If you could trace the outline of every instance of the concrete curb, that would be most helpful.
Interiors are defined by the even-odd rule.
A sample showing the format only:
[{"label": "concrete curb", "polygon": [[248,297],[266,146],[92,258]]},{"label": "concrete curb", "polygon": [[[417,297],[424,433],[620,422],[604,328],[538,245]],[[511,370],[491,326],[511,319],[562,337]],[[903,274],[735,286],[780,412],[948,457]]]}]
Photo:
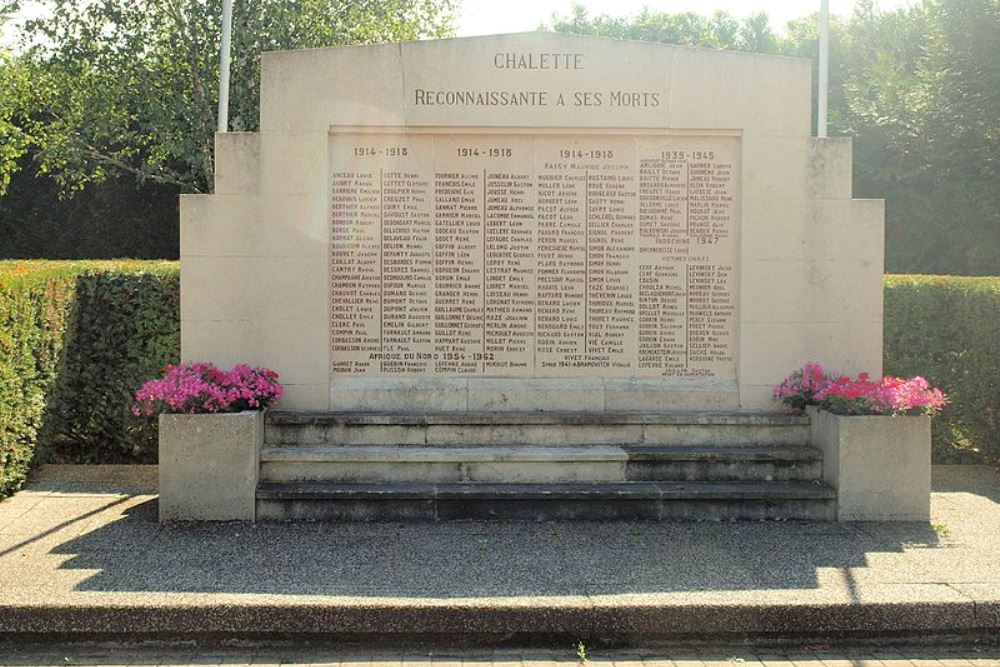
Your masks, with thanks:
[{"label": "concrete curb", "polygon": [[984,603],[970,602],[731,605],[640,605],[578,604],[571,601],[564,604],[493,604],[450,602],[423,604],[387,603],[365,604],[338,603],[316,604],[93,605],[39,606],[0,605],[0,636],[28,638],[33,635],[137,636],[264,635],[354,636],[376,643],[402,636],[473,636],[486,643],[539,635],[587,640],[621,641],[639,637],[660,639],[740,637],[763,638],[789,636],[823,637],[991,633],[1000,634],[1000,602]]}]

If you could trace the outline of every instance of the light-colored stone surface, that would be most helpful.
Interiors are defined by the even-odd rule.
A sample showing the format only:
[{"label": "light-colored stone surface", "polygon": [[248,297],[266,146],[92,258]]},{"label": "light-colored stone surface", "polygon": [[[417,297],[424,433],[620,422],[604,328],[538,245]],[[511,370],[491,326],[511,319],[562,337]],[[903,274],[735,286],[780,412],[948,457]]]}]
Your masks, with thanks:
[{"label": "light-colored stone surface", "polygon": [[927,521],[930,515],[931,469],[931,419],[927,417],[839,416],[813,408],[809,411],[812,419],[812,444],[824,452],[824,479],[837,490],[837,518],[842,521]]},{"label": "light-colored stone surface", "polygon": [[[330,141],[331,199],[331,375],[404,377],[411,381],[425,375],[526,378],[642,378],[715,380],[735,377],[735,251],[738,219],[739,143],[736,135],[693,136],[655,132],[610,135],[548,130],[466,134],[422,129],[406,131],[332,132]],[[565,409],[557,395],[536,395],[538,409]],[[486,404],[470,400],[470,410]]]},{"label": "light-colored stone surface", "polygon": [[[847,138],[817,139],[810,136],[811,63],[804,60],[561,35],[527,33],[476,38],[268,53],[262,57],[261,133],[219,136],[215,195],[187,197],[182,201],[182,345],[185,358],[273,365],[288,385],[283,408],[308,409],[562,409],[570,402],[588,410],[673,406],[757,410],[774,408],[767,391],[793,368],[811,359],[846,372],[881,371],[882,203],[851,201],[851,144]],[[583,388],[552,391],[481,385],[459,376],[447,388],[395,376],[395,386],[354,386],[320,378],[330,366],[328,156],[332,132],[420,126],[435,133],[523,133],[585,131],[613,143],[638,131],[690,137],[728,135],[738,143],[736,276],[735,373],[739,393],[673,392],[670,388],[625,383],[599,392]],[[432,105],[418,103],[417,91],[545,91],[546,103],[520,106]],[[509,54],[544,54],[574,54],[560,61],[571,67],[535,69],[496,67]],[[639,106],[612,106],[615,92],[638,93]],[[568,103],[558,107],[560,92]]]},{"label": "light-colored stone surface", "polygon": [[658,444],[680,446],[727,445],[738,443],[750,445],[795,444],[805,444],[808,438],[808,429],[804,427],[775,426],[693,425],[673,425],[645,424],[643,430],[643,443],[648,444]]},{"label": "light-colored stone surface", "polygon": [[216,521],[235,520],[252,521],[255,517],[255,498],[259,467],[259,454],[264,434],[262,410],[237,413],[191,415],[163,414],[159,416],[159,515],[161,520],[209,520]]},{"label": "light-colored stone surface", "polygon": [[468,380],[464,378],[421,378],[418,383],[403,378],[335,378],[329,385],[329,404],[333,410],[374,411],[466,411],[468,407]]},{"label": "light-colored stone surface", "polygon": [[801,416],[777,414],[713,413],[697,410],[686,412],[569,412],[509,411],[464,413],[460,411],[430,412],[417,411],[364,413],[339,412],[326,415],[298,415],[294,412],[276,413],[267,425],[266,442],[270,445],[383,445],[387,446],[416,445],[460,447],[485,445],[500,446],[550,446],[643,444],[681,446],[692,445],[807,445],[809,438],[809,421]]},{"label": "light-colored stone surface", "polygon": [[218,193],[214,195],[181,195],[181,208],[180,249],[184,256],[233,257],[275,256],[282,257],[326,256],[328,251],[327,232],[324,216],[325,202],[322,197],[302,195],[269,196]]},{"label": "light-colored stone surface", "polygon": [[[546,631],[554,613],[578,620],[562,629],[592,630],[594,622],[641,634],[633,619],[671,619],[674,631],[704,623],[732,632],[736,623],[765,633],[783,622],[812,633],[831,626],[807,625],[813,620],[848,623],[859,630],[926,632],[925,628],[998,628],[995,610],[1000,602],[1000,535],[988,528],[1000,524],[1000,475],[986,466],[934,466],[931,523],[632,523],[628,522],[379,524],[158,524],[155,466],[46,466],[34,472],[25,489],[0,503],[0,628],[3,632],[76,628],[91,632],[222,631],[260,632],[276,622],[296,633],[328,623],[343,630],[345,619],[354,619],[353,632],[365,632],[399,610],[411,610],[397,619],[418,625],[442,614],[456,624],[473,615]],[[434,627],[410,625],[414,632],[429,633]]]},{"label": "light-colored stone surface", "polygon": [[262,453],[261,480],[266,481],[294,481],[313,480],[351,482],[391,482],[428,483],[443,482],[564,483],[602,481],[625,481],[625,466],[628,456],[621,448],[595,446],[583,448],[565,447],[427,447],[345,446],[329,447],[328,446],[267,447]]},{"label": "light-colored stone surface", "polygon": [[259,183],[259,137],[258,133],[240,132],[227,132],[215,134],[215,172],[214,193],[219,194],[256,193]]},{"label": "light-colored stone surface", "polygon": [[604,381],[604,409],[608,411],[648,410],[652,411],[669,410],[715,410],[723,411],[739,409],[739,396],[736,380],[705,381],[701,380],[687,381],[680,380],[666,381],[642,379],[618,379],[612,378]]},{"label": "light-colored stone surface", "polygon": [[818,199],[851,199],[853,178],[852,143],[849,137],[816,138],[811,139],[810,182],[813,198]]},{"label": "light-colored stone surface", "polygon": [[498,428],[491,424],[475,425],[455,425],[431,424],[426,427],[426,444],[443,445],[466,445],[470,444],[493,445],[517,444],[546,446],[551,445],[575,445],[583,443],[598,445],[611,445],[642,442],[643,426],[639,424],[611,425],[515,424]]},{"label": "light-colored stone surface", "polygon": [[606,409],[606,394],[605,383],[599,379],[582,378],[576,379],[533,379],[529,380],[470,378],[467,385],[467,407],[473,411],[516,411],[544,409],[559,410],[602,411]]}]

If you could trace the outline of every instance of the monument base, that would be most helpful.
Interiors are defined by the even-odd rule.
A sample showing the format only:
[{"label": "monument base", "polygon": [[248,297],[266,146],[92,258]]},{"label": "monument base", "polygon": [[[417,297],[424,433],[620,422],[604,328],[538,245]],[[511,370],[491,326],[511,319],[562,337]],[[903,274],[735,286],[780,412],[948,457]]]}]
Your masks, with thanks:
[{"label": "monument base", "polygon": [[257,520],[404,520],[493,519],[534,520],[603,519],[688,520],[833,519],[835,493],[822,480],[822,453],[809,445],[809,418],[798,414],[685,411],[506,411],[273,412],[268,416],[257,497]]},{"label": "monument base", "polygon": [[455,378],[358,378],[337,378],[330,384],[330,408],[335,411],[433,411],[438,412],[517,411],[591,411],[738,410],[739,394],[735,380],[682,380],[581,378],[547,379]]}]

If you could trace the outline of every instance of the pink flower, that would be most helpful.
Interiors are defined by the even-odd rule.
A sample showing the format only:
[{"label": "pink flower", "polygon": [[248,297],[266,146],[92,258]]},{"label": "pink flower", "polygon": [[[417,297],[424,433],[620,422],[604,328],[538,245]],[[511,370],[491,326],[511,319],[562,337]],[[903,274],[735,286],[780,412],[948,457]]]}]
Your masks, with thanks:
[{"label": "pink flower", "polygon": [[774,389],[774,396],[795,407],[816,403],[831,412],[849,415],[875,415],[879,414],[896,415],[919,414],[934,415],[947,404],[947,397],[940,389],[932,388],[926,379],[918,376],[908,380],[890,376],[872,380],[869,373],[863,371],[854,379],[846,375],[833,376],[825,375],[820,379],[808,363],[802,370],[793,372],[785,381]]},{"label": "pink flower", "polygon": [[150,417],[159,413],[201,413],[234,412],[251,409],[263,409],[280,398],[283,392],[276,372],[266,368],[251,368],[243,363],[226,372],[208,363],[188,363],[166,367],[162,378],[146,382],[134,395],[135,401],[132,411],[138,416]]}]

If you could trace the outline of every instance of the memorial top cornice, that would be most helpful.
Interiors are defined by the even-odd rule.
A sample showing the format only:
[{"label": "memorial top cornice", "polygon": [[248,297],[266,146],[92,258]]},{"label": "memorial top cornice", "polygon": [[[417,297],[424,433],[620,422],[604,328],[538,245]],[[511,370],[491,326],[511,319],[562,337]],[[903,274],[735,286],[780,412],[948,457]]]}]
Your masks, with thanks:
[{"label": "memorial top cornice", "polygon": [[792,56],[732,50],[713,49],[706,47],[643,40],[625,39],[606,36],[538,31],[522,31],[518,32],[412,40],[405,40],[375,44],[356,44],[321,47],[264,51],[262,57],[270,57],[323,52],[335,52],[349,50],[370,50],[399,48],[403,46],[412,46],[416,47],[444,43],[467,44],[479,41],[522,39],[528,41],[536,40],[574,42],[588,42],[594,45],[607,45],[630,46],[668,51],[705,53],[724,57],[751,60],[769,60],[773,61],[806,64],[811,67],[812,59]]}]

